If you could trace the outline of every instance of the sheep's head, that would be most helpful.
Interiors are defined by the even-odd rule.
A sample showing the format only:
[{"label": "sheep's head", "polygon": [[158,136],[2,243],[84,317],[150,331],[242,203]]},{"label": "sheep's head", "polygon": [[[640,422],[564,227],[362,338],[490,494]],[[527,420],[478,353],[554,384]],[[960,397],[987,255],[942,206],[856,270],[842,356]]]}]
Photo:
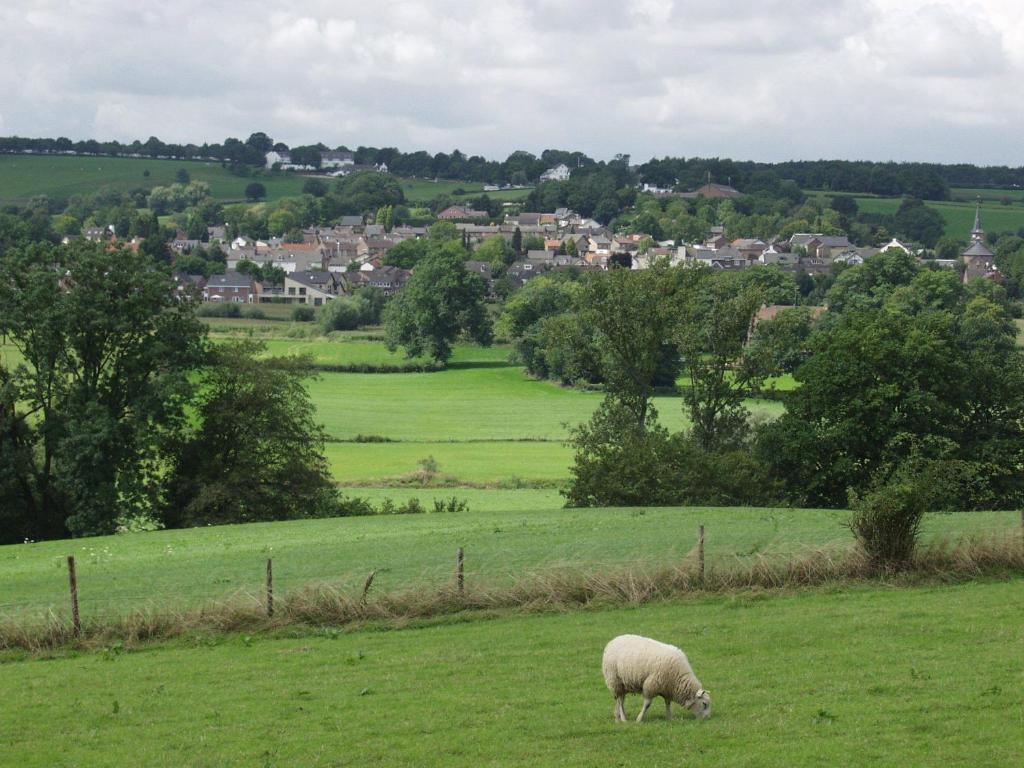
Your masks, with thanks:
[{"label": "sheep's head", "polygon": [[697,719],[702,720],[708,718],[711,714],[711,699],[709,694],[705,689],[700,689],[695,697],[691,702],[687,704],[687,708],[694,713]]}]

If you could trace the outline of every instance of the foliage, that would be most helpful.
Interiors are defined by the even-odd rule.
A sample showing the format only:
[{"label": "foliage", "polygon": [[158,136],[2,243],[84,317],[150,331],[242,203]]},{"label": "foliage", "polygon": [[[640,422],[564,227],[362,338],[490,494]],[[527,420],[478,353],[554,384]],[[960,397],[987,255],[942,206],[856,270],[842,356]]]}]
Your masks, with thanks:
[{"label": "foliage", "polygon": [[480,277],[466,270],[459,253],[445,246],[433,250],[420,263],[401,293],[389,301],[382,318],[386,327],[388,349],[404,347],[407,357],[416,357],[424,354],[441,363],[445,363],[452,354],[452,344],[461,333],[484,345],[490,345],[493,330],[484,303],[486,289]]},{"label": "foliage", "polygon": [[380,289],[373,287],[360,289],[353,297],[340,297],[328,302],[320,312],[319,321],[324,332],[347,330],[354,330],[358,328],[379,323],[385,303],[385,296]]},{"label": "foliage", "polygon": [[683,304],[674,335],[690,385],[682,392],[693,426],[693,435],[704,450],[715,450],[728,446],[737,448],[745,435],[749,413],[742,401],[759,388],[767,371],[764,358],[755,351],[744,356],[744,345],[755,314],[762,303],[762,293],[755,288],[743,288],[737,293],[726,280],[707,280],[700,290]]},{"label": "foliage", "polygon": [[913,555],[926,508],[922,492],[911,479],[897,478],[860,496],[854,494],[851,500],[852,511],[849,526],[870,559],[876,566],[892,568],[906,565]]},{"label": "foliage", "polygon": [[195,423],[175,445],[170,485],[170,501],[164,519],[169,527],[220,523],[313,517],[331,513],[336,500],[323,451],[324,433],[314,420],[315,410],[302,380],[311,375],[308,359],[297,357],[259,358],[264,346],[254,341],[220,344],[211,351],[208,363],[202,370],[195,407]]},{"label": "foliage", "polygon": [[292,319],[297,322],[312,322],[315,318],[315,311],[312,307],[304,306],[296,306],[292,312]]},{"label": "foliage", "polygon": [[756,357],[764,361],[771,371],[783,373],[791,373],[809,358],[811,351],[808,343],[815,325],[814,313],[807,307],[792,307],[779,312],[773,319],[760,322],[755,327],[750,345],[745,352],[746,357]]},{"label": "foliage", "polygon": [[1017,468],[1024,460],[1021,426],[1024,422],[1024,358],[1017,347],[1013,322],[1001,307],[983,296],[969,297],[958,282],[942,278],[940,273],[922,271],[908,286],[895,290],[882,307],[846,311],[831,319],[810,337],[812,355],[794,374],[801,386],[786,395],[786,414],[762,428],[759,438],[761,454],[796,502],[839,507],[845,503],[848,489],[864,493],[878,477],[887,477],[912,456],[957,467],[956,476],[969,478],[947,502],[959,508],[1010,507],[1020,504],[1023,490]]},{"label": "foliage", "polygon": [[361,172],[351,174],[339,180],[324,198],[325,209],[330,217],[373,213],[384,206],[396,206],[404,203],[405,198],[400,185],[394,178],[386,174],[371,172]]},{"label": "foliage", "polygon": [[0,262],[0,332],[18,349],[23,362],[0,376],[3,394],[0,400],[0,457],[4,462],[0,475],[17,480],[0,487],[7,494],[0,507],[18,510],[18,525],[2,529],[5,539],[34,539],[113,532],[118,517],[156,510],[161,500],[161,460],[168,437],[181,427],[191,387],[187,373],[199,358],[203,333],[189,302],[176,299],[170,279],[141,254],[99,243],[79,242],[59,250],[43,245],[8,252]]},{"label": "foliage", "polygon": [[247,200],[254,201],[265,198],[266,196],[266,186],[260,182],[250,182],[245,189],[245,196]]}]

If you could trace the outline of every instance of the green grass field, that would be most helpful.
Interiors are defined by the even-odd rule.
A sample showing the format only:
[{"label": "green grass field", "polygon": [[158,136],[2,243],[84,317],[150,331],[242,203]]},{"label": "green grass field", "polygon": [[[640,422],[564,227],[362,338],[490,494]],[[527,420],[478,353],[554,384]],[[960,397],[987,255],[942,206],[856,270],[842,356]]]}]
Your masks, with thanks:
[{"label": "green grass field", "polygon": [[[149,188],[174,184],[176,171],[183,167],[194,181],[203,181],[210,184],[212,196],[221,201],[243,201],[245,186],[255,180],[265,185],[269,201],[300,194],[306,178],[292,175],[262,176],[252,179],[235,176],[216,162],[159,160],[128,158],[0,155],[0,203],[23,202],[35,195],[61,197],[90,194],[105,186],[125,191],[137,188]],[[150,175],[144,176],[146,169]]]},{"label": "green grass field", "polygon": [[[1001,768],[1018,764],[1023,748],[1024,623],[1020,621],[1021,580],[923,588],[865,587],[782,595],[751,594],[563,614],[516,616],[471,623],[456,622],[387,632],[325,633],[294,638],[232,637],[184,641],[165,647],[0,664],[0,687],[6,692],[0,718],[5,765],[31,766],[504,766],[699,765],[762,768],[801,766],[893,766]],[[666,722],[662,701],[655,702],[644,724],[612,722],[613,702],[600,673],[601,649],[611,637],[627,631],[653,636],[683,647],[714,702],[712,718],[700,723],[685,712]],[[640,702],[631,695],[626,711],[635,717]]]},{"label": "green grass field", "polygon": [[[973,227],[976,206],[974,202],[946,202],[930,201],[925,204],[941,213],[945,223],[945,235],[966,241]],[[1024,205],[1005,206],[984,198],[981,209],[983,225],[987,232],[1015,232],[1024,226]],[[866,213],[895,214],[900,204],[900,198],[889,198],[854,196],[860,211]],[[820,195],[826,201],[827,196]]]},{"label": "green grass field", "polygon": [[[443,180],[414,179],[404,178],[399,180],[407,201],[412,204],[429,202],[440,195],[448,195],[454,197],[459,197],[455,190],[461,190],[465,196],[478,196],[484,194],[483,184],[471,182]],[[489,198],[507,201],[522,200],[530,193],[531,189],[517,189],[486,192]]]},{"label": "green grass field", "polygon": [[[456,547],[465,546],[467,579],[491,585],[507,584],[538,570],[564,564],[594,570],[639,563],[649,566],[681,562],[694,547],[698,525],[706,525],[708,563],[712,567],[731,567],[754,555],[787,555],[818,547],[849,544],[853,539],[844,526],[846,512],[831,510],[727,508],[563,509],[556,492],[531,490],[499,491],[391,489],[368,495],[376,501],[385,495],[399,501],[415,496],[427,504],[431,498],[457,496],[469,502],[470,510],[459,513],[363,517],[221,526],[16,545],[0,546],[0,615],[25,614],[36,616],[50,609],[66,614],[67,581],[64,557],[76,555],[83,614],[88,618],[147,605],[188,607],[241,590],[260,594],[265,558],[274,557],[276,589],[281,593],[317,580],[349,587],[360,585],[370,569],[378,572],[375,589],[386,591],[412,585],[439,584],[450,577]],[[923,528],[924,540],[1011,531],[1020,522],[1016,512],[929,514]],[[367,495],[360,489],[350,489],[352,495]]]}]

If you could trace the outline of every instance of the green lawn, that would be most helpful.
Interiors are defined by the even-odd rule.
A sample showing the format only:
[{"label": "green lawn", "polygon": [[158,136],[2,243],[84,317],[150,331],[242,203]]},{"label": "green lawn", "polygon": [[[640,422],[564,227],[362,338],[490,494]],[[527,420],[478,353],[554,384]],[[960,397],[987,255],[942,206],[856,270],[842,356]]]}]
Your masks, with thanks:
[{"label": "green lawn", "polygon": [[[184,167],[192,180],[210,183],[212,197],[224,201],[243,201],[245,186],[255,180],[266,186],[267,199],[271,201],[301,193],[305,177],[284,174],[244,178],[232,174],[217,162],[158,160],[128,158],[49,156],[0,155],[0,203],[22,202],[35,195],[61,197],[90,194],[105,186],[126,191],[137,188],[150,188],[174,183],[177,170]],[[149,176],[143,176],[148,169]]]},{"label": "green lawn", "polygon": [[[1020,694],[1024,679],[1024,623],[1020,619],[1021,580],[909,589],[866,587],[775,595],[752,594],[620,608],[437,625],[386,632],[322,633],[293,638],[235,637],[189,641],[133,653],[120,651],[0,664],[0,687],[6,692],[0,718],[5,765],[34,766],[556,766],[706,765],[763,768],[802,766],[888,766],[1001,768],[1019,764],[1024,747],[1024,714]],[[701,723],[677,708],[675,721],[665,721],[662,701],[655,702],[644,724],[612,722],[613,702],[599,671],[605,642],[625,631],[650,635],[681,646],[713,699],[713,717]],[[626,711],[635,716],[640,702],[631,695]]]},{"label": "green lawn", "polygon": [[[259,595],[266,557],[274,558],[276,587],[283,592],[320,579],[349,586],[360,584],[370,570],[377,569],[376,588],[386,591],[413,584],[437,584],[450,577],[456,547],[465,546],[467,579],[498,585],[553,565],[570,564],[594,570],[641,562],[650,565],[681,561],[693,548],[699,524],[706,525],[708,563],[730,568],[740,559],[758,554],[787,554],[825,545],[850,543],[843,511],[824,510],[731,508],[565,509],[552,491],[407,490],[386,492],[397,500],[459,496],[470,502],[470,511],[460,513],[365,517],[221,526],[4,546],[0,548],[0,614],[38,615],[50,609],[66,615],[67,585],[65,556],[76,555],[83,614],[86,618],[152,604],[189,606],[241,590]],[[1012,530],[1020,523],[1016,512],[930,514],[924,524],[925,539]],[[379,501],[383,491],[370,496]]]},{"label": "green lawn", "polygon": [[399,180],[408,203],[412,204],[429,202],[440,195],[448,195],[457,198],[456,190],[461,190],[467,196],[478,196],[484,194],[493,199],[508,200],[522,200],[532,191],[528,189],[504,190],[485,193],[481,183],[460,181],[417,179],[403,178]]},{"label": "green lawn", "polygon": [[420,461],[430,456],[437,462],[440,473],[454,477],[460,482],[483,483],[513,482],[517,479],[553,483],[567,479],[573,459],[573,449],[561,442],[490,441],[482,442],[461,442],[339,443],[327,443],[326,453],[334,480],[345,483],[377,483],[418,470]]}]

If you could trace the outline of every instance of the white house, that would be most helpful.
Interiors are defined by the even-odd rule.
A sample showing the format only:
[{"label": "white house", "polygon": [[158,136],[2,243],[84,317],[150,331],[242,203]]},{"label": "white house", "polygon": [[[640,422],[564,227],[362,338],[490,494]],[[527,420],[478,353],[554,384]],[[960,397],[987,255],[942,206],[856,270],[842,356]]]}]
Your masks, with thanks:
[{"label": "white house", "polygon": [[570,168],[564,164],[560,164],[549,169],[540,175],[540,181],[567,181],[570,176]]}]

